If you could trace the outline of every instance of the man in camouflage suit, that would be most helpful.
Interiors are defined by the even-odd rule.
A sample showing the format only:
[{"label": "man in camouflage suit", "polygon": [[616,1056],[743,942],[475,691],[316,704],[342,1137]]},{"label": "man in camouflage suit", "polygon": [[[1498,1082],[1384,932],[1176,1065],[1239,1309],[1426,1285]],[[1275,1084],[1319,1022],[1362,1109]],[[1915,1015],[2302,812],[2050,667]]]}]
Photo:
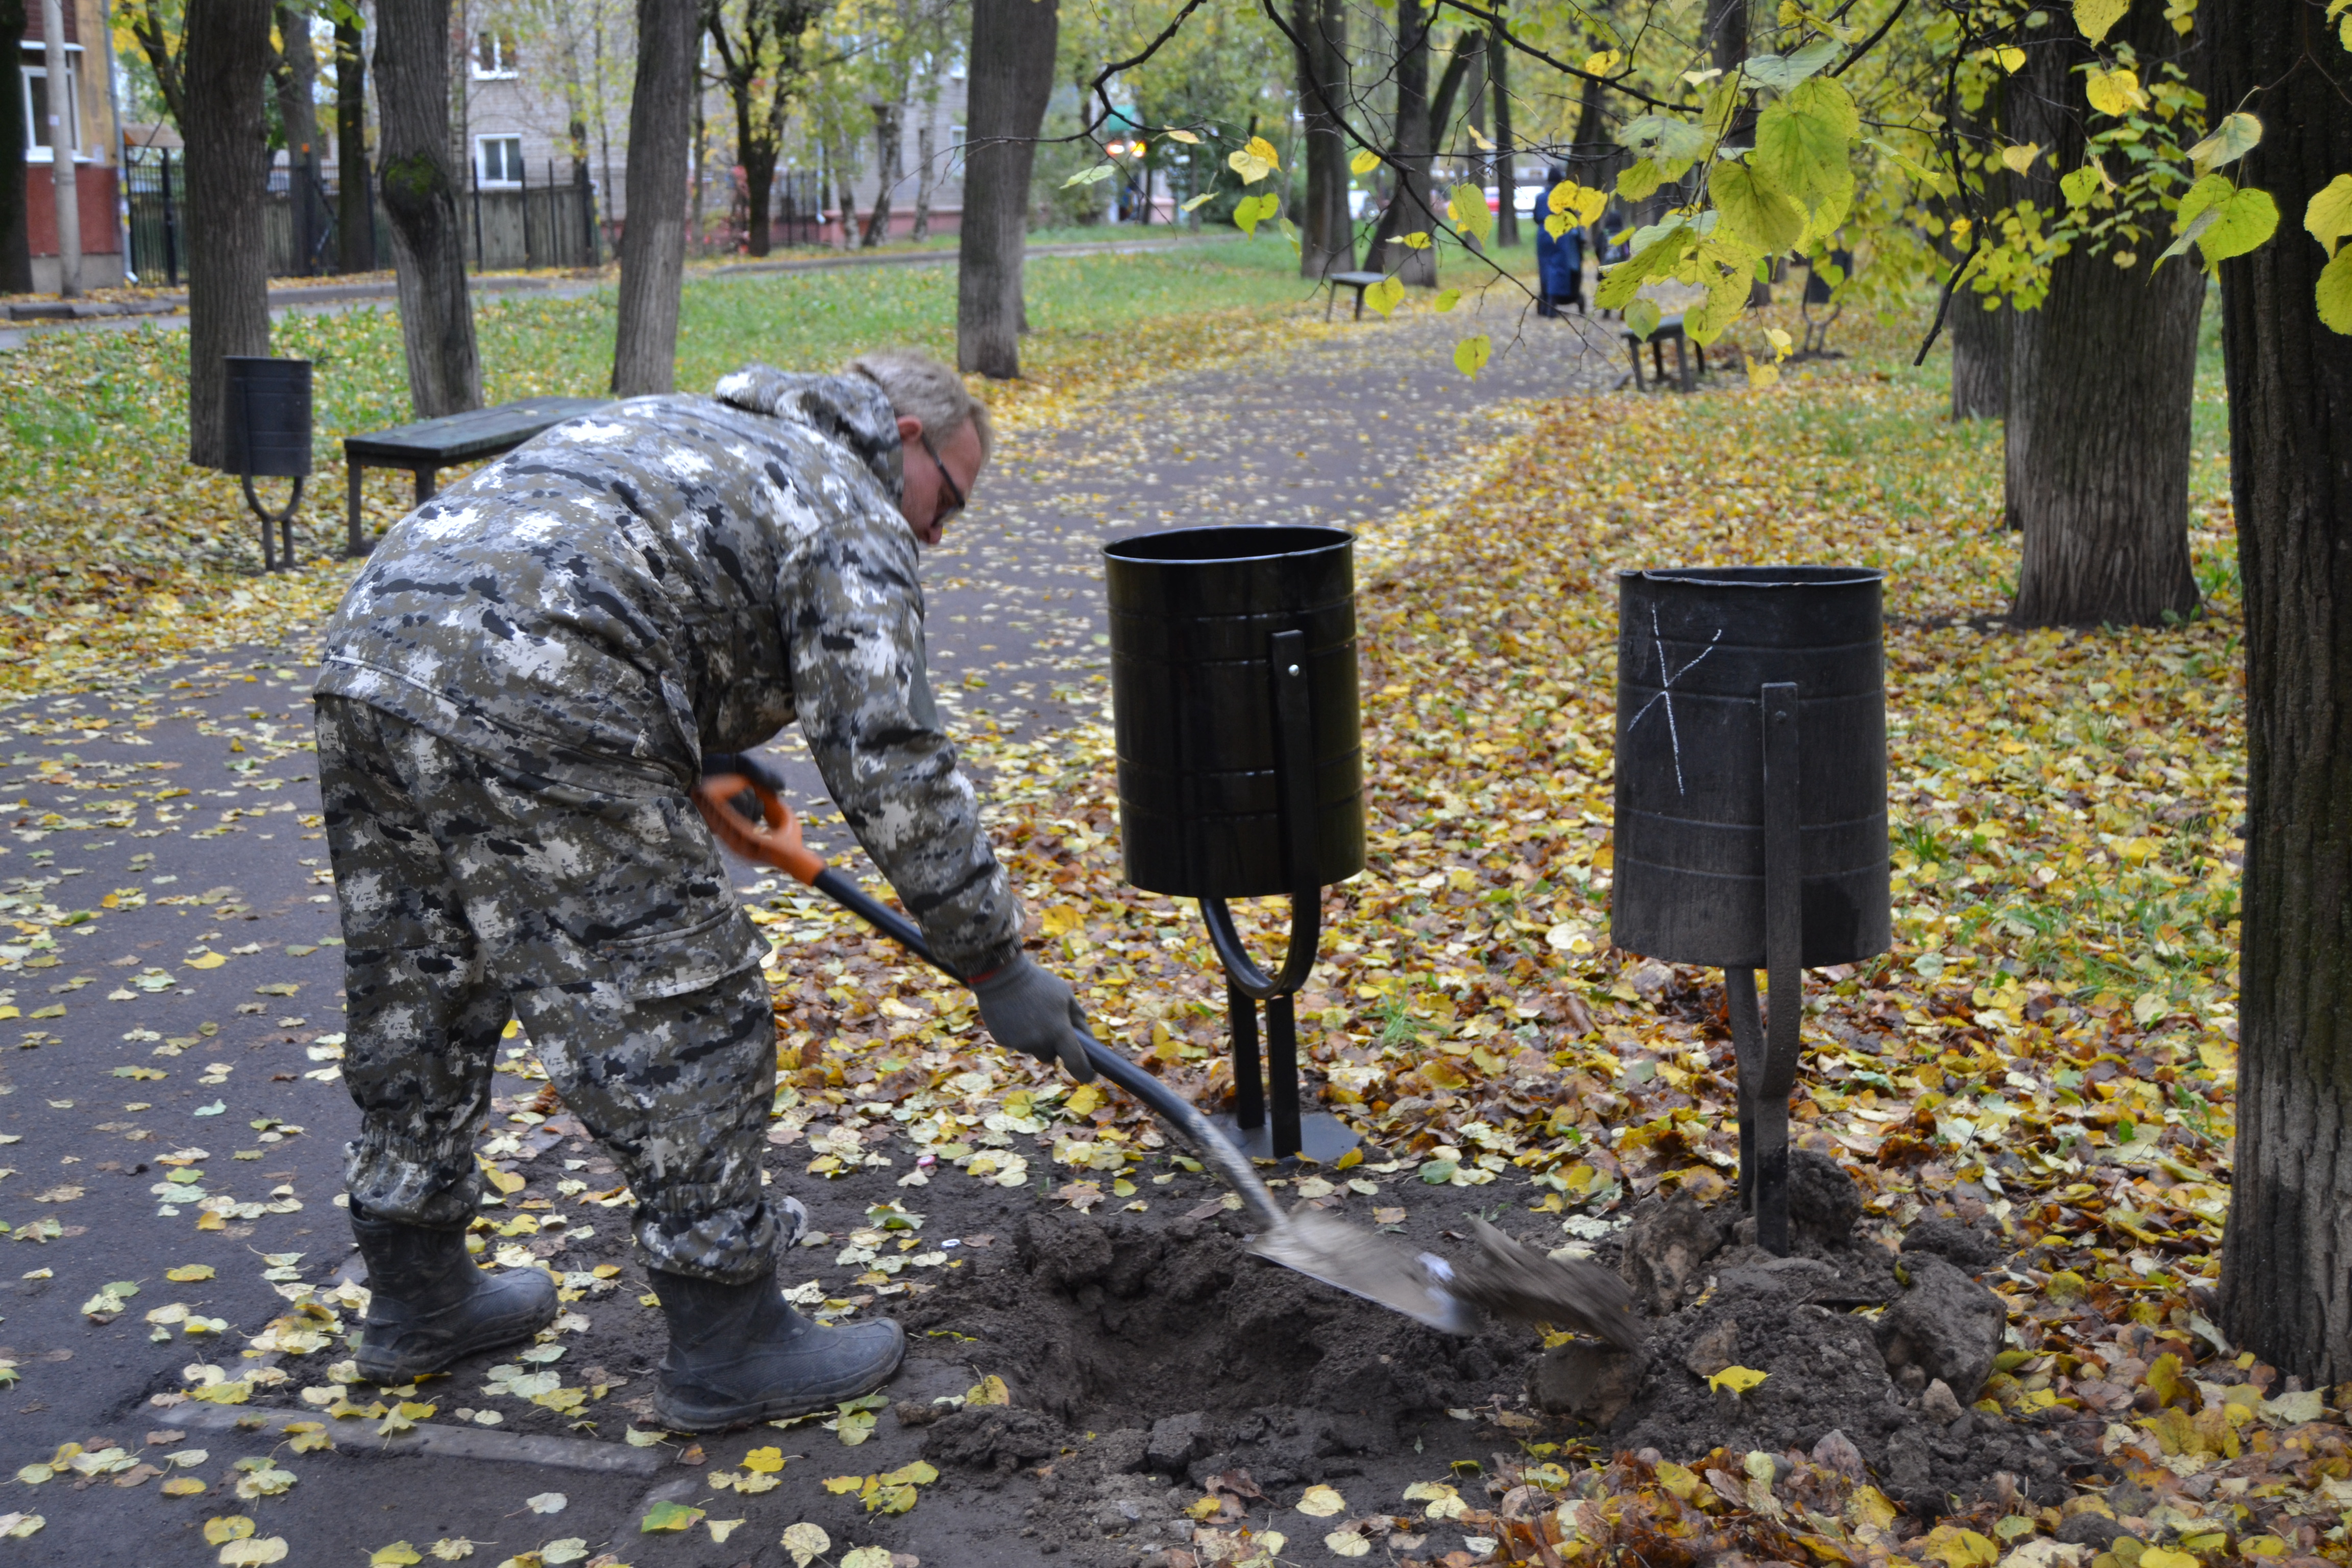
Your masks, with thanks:
[{"label": "man in camouflage suit", "polygon": [[553,1283],[539,1269],[485,1274],[463,1248],[481,1194],[474,1150],[502,1029],[519,1017],[564,1102],[617,1160],[636,1200],[635,1226],[672,1334],[655,1407],[668,1426],[694,1430],[803,1412],[870,1391],[896,1371],[903,1338],[893,1321],[821,1329],[791,1311],[774,1284],[775,1254],[798,1233],[799,1204],[763,1197],[761,1173],[776,1045],[761,939],[732,898],[714,840],[688,798],[706,757],[752,749],[797,719],[835,801],[944,962],[975,980],[982,1018],[996,1039],[1086,1077],[1084,1021],[1068,986],[1022,954],[1022,912],[989,847],[928,685],[917,543],[935,543],[986,460],[990,426],[952,372],[922,355],[870,354],[835,377],[751,367],[721,380],[714,395],[637,398],[559,426],[419,509],[385,535],[330,626],[316,720],[321,786],[346,942],[347,1079],[363,1119],[346,1166],[351,1214],[374,1291],[358,1359],[362,1376],[397,1383],[539,1331],[557,1311]]}]

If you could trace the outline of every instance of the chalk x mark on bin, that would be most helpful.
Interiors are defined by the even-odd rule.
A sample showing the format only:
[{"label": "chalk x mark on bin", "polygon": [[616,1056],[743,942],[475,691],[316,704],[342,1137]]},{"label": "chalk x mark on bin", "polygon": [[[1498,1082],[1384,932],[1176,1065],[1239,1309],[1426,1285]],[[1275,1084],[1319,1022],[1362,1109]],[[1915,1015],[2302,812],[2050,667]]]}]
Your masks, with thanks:
[{"label": "chalk x mark on bin", "polygon": [[1626,724],[1628,733],[1654,706],[1664,705],[1668,728],[1678,795],[1687,794],[1680,761],[1678,731],[1671,701],[1671,691],[1675,683],[1710,655],[1724,633],[1719,626],[1712,636],[1707,646],[1678,670],[1668,673],[1663,644],[1663,636],[1654,607],[1651,612],[1654,646],[1656,651],[1661,679],[1661,689]]}]

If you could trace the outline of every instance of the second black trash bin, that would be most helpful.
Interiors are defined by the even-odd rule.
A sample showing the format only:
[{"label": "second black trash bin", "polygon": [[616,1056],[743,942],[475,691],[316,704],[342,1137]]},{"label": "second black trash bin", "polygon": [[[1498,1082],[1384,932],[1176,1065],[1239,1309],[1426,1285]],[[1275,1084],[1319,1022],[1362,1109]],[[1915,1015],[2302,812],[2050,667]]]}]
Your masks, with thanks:
[{"label": "second black trash bin", "polygon": [[[1355,1140],[1333,1117],[1299,1114],[1292,995],[1313,965],[1322,889],[1360,872],[1364,858],[1361,752],[1353,606],[1352,536],[1338,529],[1306,526],[1243,526],[1179,530],[1139,536],[1105,546],[1122,848],[1128,880],[1148,890],[1198,899],[1227,975],[1234,1037],[1237,1129],[1253,1152],[1333,1159]],[[1277,973],[1262,973],[1243,949],[1224,901],[1229,898],[1286,895],[1293,900],[1290,949]],[[1268,1087],[1258,1085],[1256,1002],[1266,1004]]]}]

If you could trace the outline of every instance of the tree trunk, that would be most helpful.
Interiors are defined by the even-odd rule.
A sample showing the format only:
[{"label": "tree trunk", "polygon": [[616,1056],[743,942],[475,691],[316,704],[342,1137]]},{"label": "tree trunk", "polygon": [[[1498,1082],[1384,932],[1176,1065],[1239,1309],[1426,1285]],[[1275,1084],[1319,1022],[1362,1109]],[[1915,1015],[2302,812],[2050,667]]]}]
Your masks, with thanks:
[{"label": "tree trunk", "polygon": [[65,88],[70,78],[60,0],[43,0],[47,116],[47,137],[52,154],[50,169],[61,298],[73,298],[80,295],[81,251],[77,174],[74,151],[79,137],[75,95]]},{"label": "tree trunk", "polygon": [[325,213],[319,185],[319,139],[315,98],[317,61],[309,29],[309,11],[281,4],[275,12],[279,43],[271,73],[285,137],[289,176],[288,190],[299,274],[316,272]]},{"label": "tree trunk", "polygon": [[2005,431],[2007,501],[2024,540],[2013,618],[2024,626],[2160,623],[2167,612],[2187,615],[2200,603],[2187,537],[2190,426],[2198,325],[2205,288],[2201,273],[2176,260],[2150,278],[2147,258],[2129,269],[2079,249],[2053,263],[2050,292],[2038,310],[2016,313],[2011,323]]},{"label": "tree trunk", "polygon": [[1985,310],[1987,298],[1964,289],[1954,295],[1948,310],[1952,353],[1950,416],[1956,420],[2002,417],[2005,412],[2012,311],[2005,303]]},{"label": "tree trunk", "polygon": [[1349,153],[1338,115],[1347,94],[1346,13],[1341,0],[1294,0],[1292,27],[1304,45],[1294,49],[1304,133],[1302,138],[1306,195],[1299,220],[1302,276],[1317,279],[1354,268],[1354,235],[1348,204]]},{"label": "tree trunk", "polygon": [[381,121],[381,191],[389,223],[412,409],[422,419],[479,408],[482,401],[480,371],[466,272],[466,231],[459,203],[460,185],[450,156],[449,0],[378,0],[376,68]]},{"label": "tree trunk", "polygon": [[624,397],[673,391],[684,254],[698,18],[695,6],[670,0],[638,0],[635,72],[627,150],[629,197],[620,248],[619,317],[612,391]]},{"label": "tree trunk", "polygon": [[903,176],[901,155],[902,113],[899,104],[871,105],[875,116],[877,151],[877,195],[865,231],[864,246],[870,248],[887,241],[894,184]]},{"label": "tree trunk", "polygon": [[2221,1262],[2220,1324],[2231,1338],[2311,1388],[2352,1379],[2352,337],[2326,330],[2315,317],[2315,288],[2326,255],[2297,225],[2312,195],[2352,165],[2352,121],[2340,101],[2343,55],[2323,69],[2322,6],[2263,0],[2215,0],[2200,13],[2209,102],[2247,108],[2263,121],[2263,142],[2229,173],[2272,194],[2283,220],[2266,246],[2221,265],[2223,339],[2231,413],[2231,473],[2245,608],[2248,779],[2241,977],[2240,1081],[2232,1188]]},{"label": "tree trunk", "polygon": [[264,204],[268,163],[263,97],[269,54],[270,0],[206,0],[206,25],[190,31],[187,54],[186,236],[189,305],[190,462],[222,470],[235,466],[229,434],[225,356],[266,356],[269,347]]},{"label": "tree trunk", "polygon": [[1498,26],[1489,37],[1486,49],[1493,100],[1493,134],[1496,146],[1496,159],[1497,202],[1496,235],[1498,247],[1514,247],[1520,242],[1516,203],[1515,140],[1507,83],[1507,65],[1510,50]]},{"label": "tree trunk", "polygon": [[[24,115],[15,112],[0,113],[0,293],[28,293],[32,289],[27,222]],[[26,21],[25,0],[0,0],[0,58],[19,58]]]},{"label": "tree trunk", "polygon": [[934,112],[936,106],[935,100],[926,103],[924,118],[918,130],[918,184],[909,238],[919,244],[929,238],[930,208],[936,180]]},{"label": "tree trunk", "polygon": [[1018,335],[1024,323],[1023,272],[1034,141],[1053,85],[1059,0],[972,0],[963,216],[959,237],[958,368],[1000,379],[1019,375]]},{"label": "tree trunk", "polygon": [[[2012,318],[2005,422],[2007,509],[2024,537],[2013,618],[2022,625],[2150,624],[2194,610],[2199,601],[2187,538],[2187,492],[2197,330],[2205,283],[2193,264],[2176,259],[2150,276],[2158,243],[2151,238],[2129,268],[2081,244],[2053,262],[2048,293],[2039,307]],[[2078,35],[2054,27],[2032,46],[2010,95],[2015,137],[2048,149],[2022,186],[2046,211],[2063,209],[2055,174],[2083,164],[2084,133],[2077,66],[2094,57]],[[2117,30],[2151,63],[2180,47],[2159,11],[2144,5]]]},{"label": "tree trunk", "polygon": [[355,12],[338,12],[336,37],[339,265],[344,273],[368,272],[376,267],[373,204],[366,140],[364,37]]},{"label": "tree trunk", "polygon": [[1393,264],[1395,277],[1409,286],[1433,288],[1437,283],[1436,247],[1414,249],[1403,246],[1398,237],[1415,232],[1435,233],[1435,219],[1431,202],[1432,128],[1428,88],[1431,16],[1417,0],[1397,0],[1396,113],[1392,161],[1400,172],[1397,191],[1383,216],[1376,237],[1378,262],[1384,269]]}]

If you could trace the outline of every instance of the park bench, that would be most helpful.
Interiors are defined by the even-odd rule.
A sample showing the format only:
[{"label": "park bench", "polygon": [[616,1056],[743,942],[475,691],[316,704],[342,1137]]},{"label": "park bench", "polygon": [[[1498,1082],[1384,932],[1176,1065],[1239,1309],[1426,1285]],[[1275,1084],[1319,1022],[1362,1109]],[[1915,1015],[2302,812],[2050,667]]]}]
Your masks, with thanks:
[{"label": "park bench", "polygon": [[1336,301],[1338,289],[1343,285],[1354,289],[1354,320],[1360,321],[1364,306],[1364,295],[1366,289],[1383,280],[1385,275],[1378,272],[1351,271],[1330,274],[1324,280],[1328,289],[1326,316],[1328,322]]},{"label": "park bench", "polygon": [[509,453],[554,426],[604,405],[607,400],[575,397],[537,397],[414,423],[374,433],[346,437],[348,551],[356,557],[369,548],[362,534],[362,473],[365,467],[405,470],[414,476],[415,504],[421,506],[433,498],[440,468]]},{"label": "park bench", "polygon": [[[1661,386],[1667,384],[1663,366],[1663,347],[1668,340],[1674,343],[1676,354],[1676,380],[1682,392],[1688,393],[1696,390],[1696,376],[1707,374],[1704,345],[1687,340],[1681,313],[1662,318],[1648,338],[1655,377]],[[1630,352],[1633,379],[1637,390],[1646,390],[1642,362],[1643,340],[1628,328],[1620,332]],[[1696,353],[1696,372],[1685,353],[1685,342]]]}]

